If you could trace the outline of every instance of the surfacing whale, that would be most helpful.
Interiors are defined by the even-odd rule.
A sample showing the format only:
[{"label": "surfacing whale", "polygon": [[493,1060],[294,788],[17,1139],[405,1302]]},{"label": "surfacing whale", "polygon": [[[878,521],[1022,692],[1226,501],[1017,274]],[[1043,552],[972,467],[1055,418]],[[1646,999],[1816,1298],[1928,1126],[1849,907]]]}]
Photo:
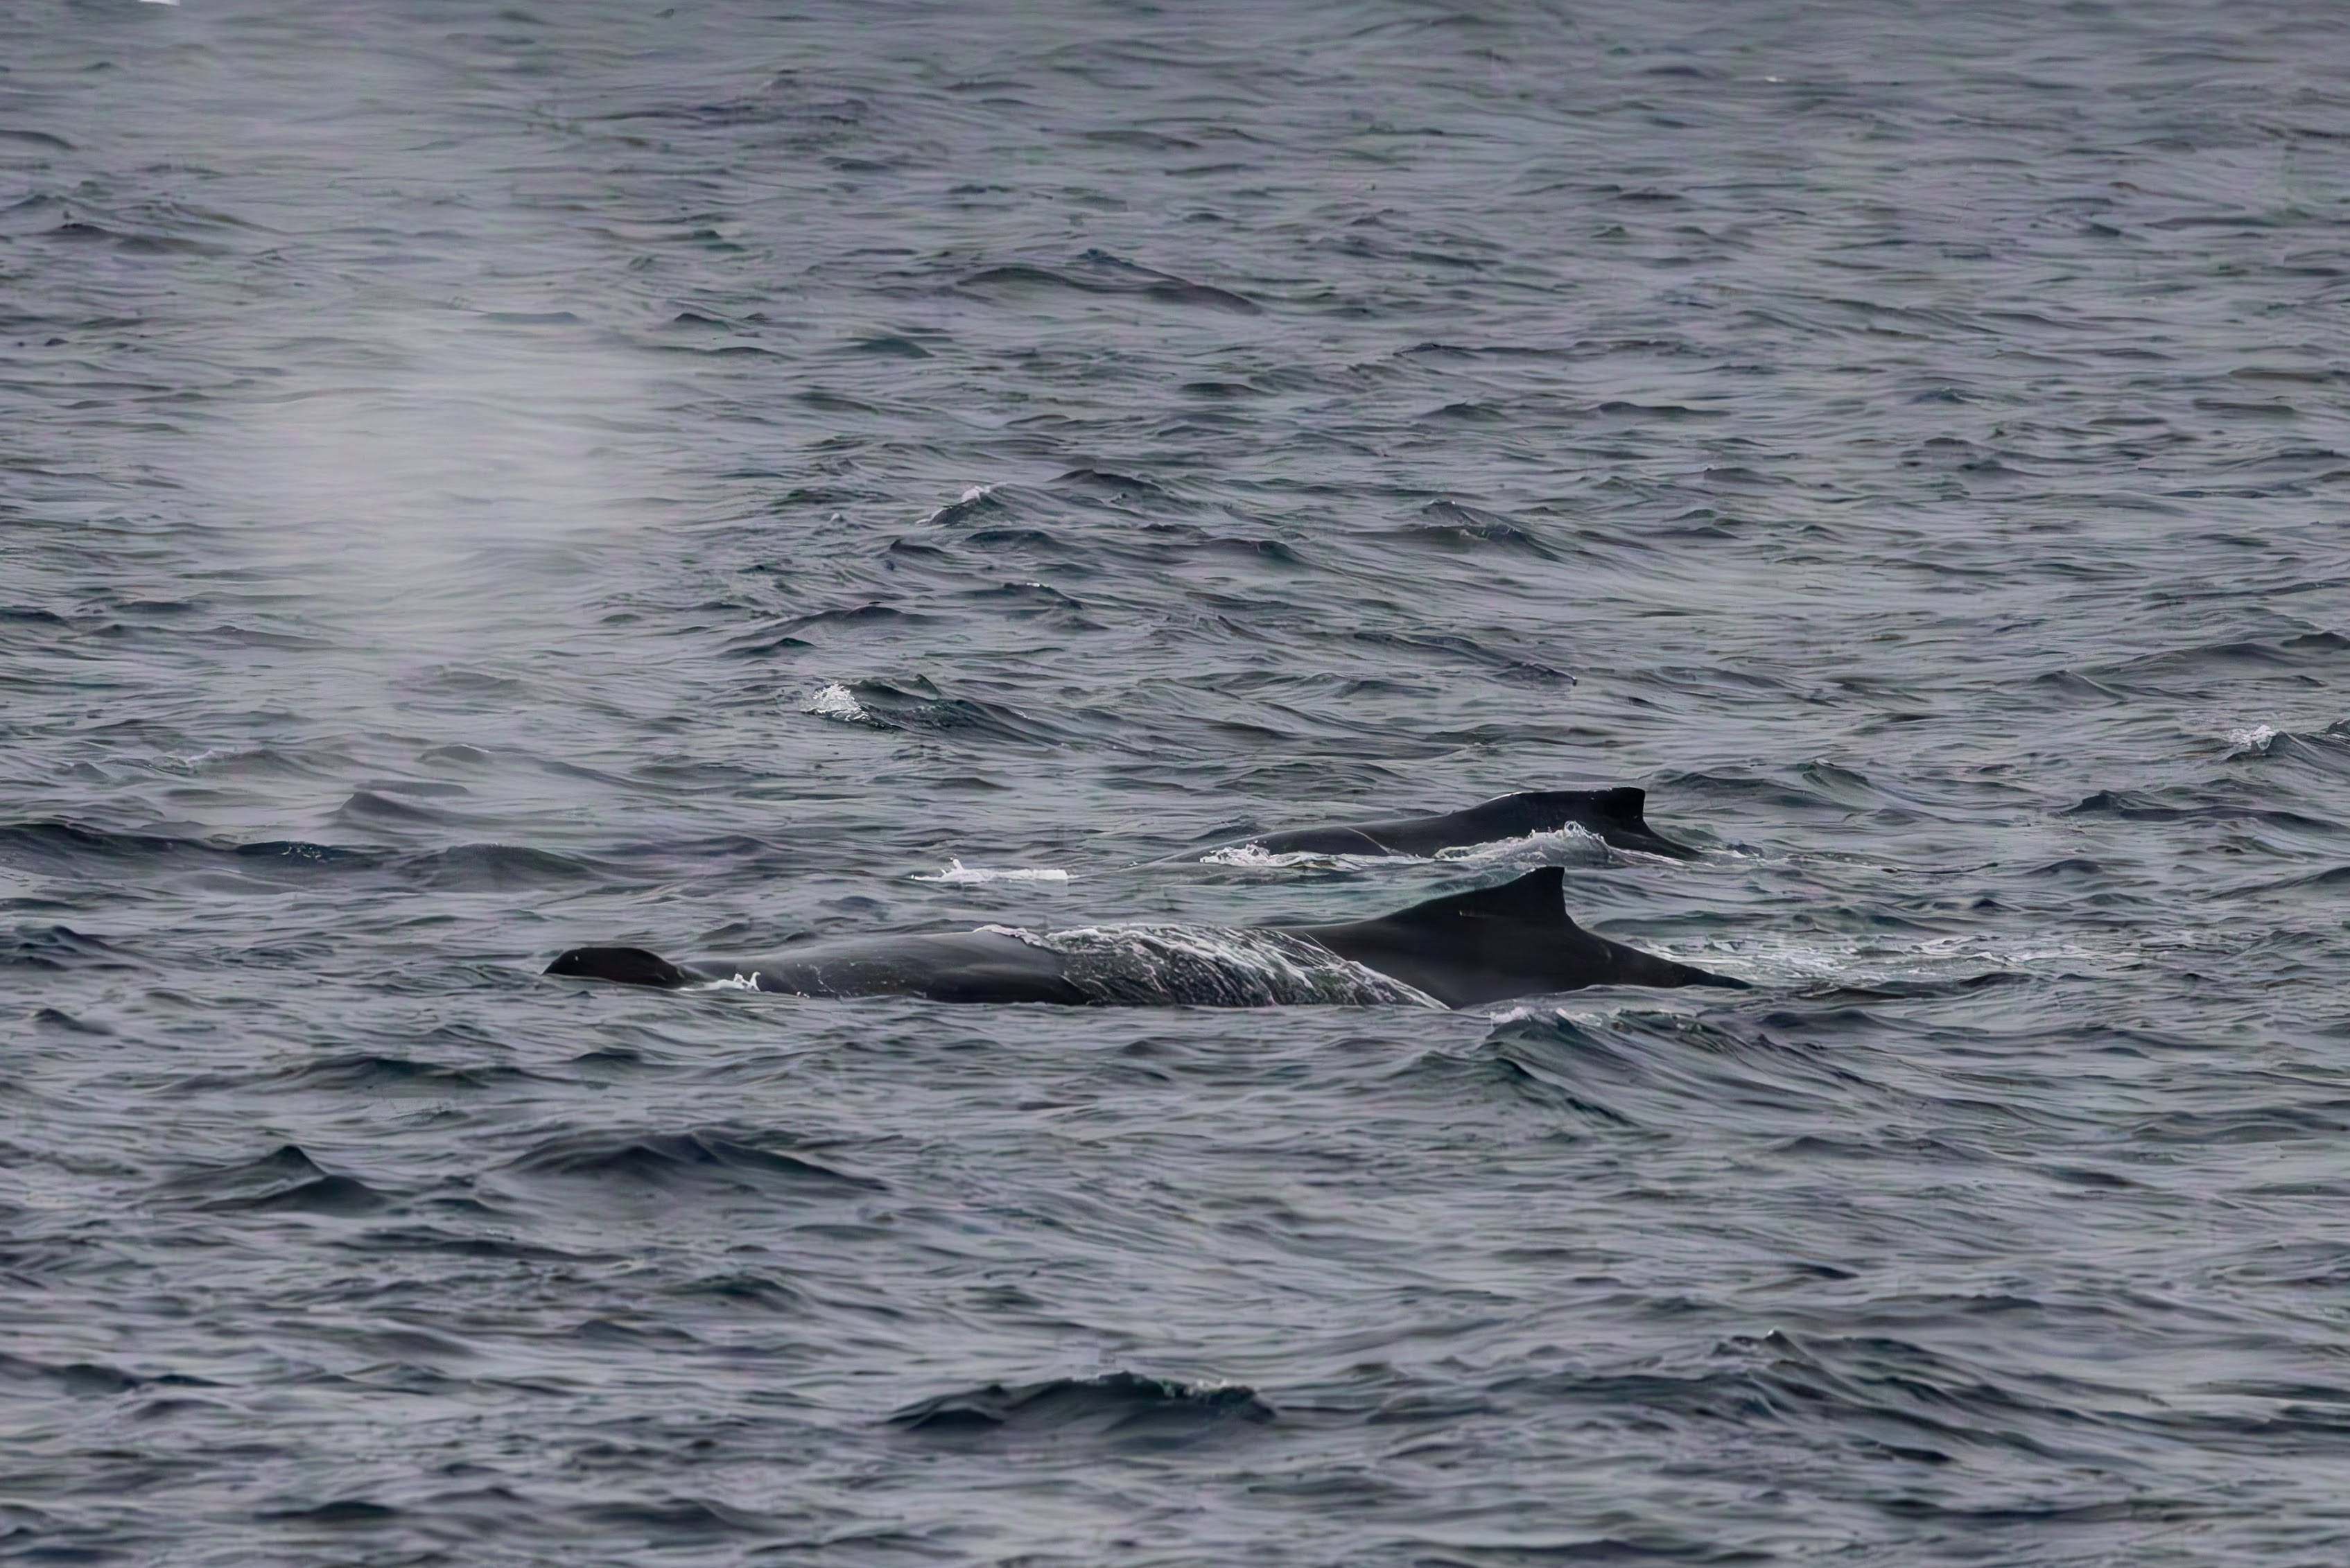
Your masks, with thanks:
[{"label": "surfacing whale", "polygon": [[1340,924],[1221,929],[1175,927],[1093,928],[1044,934],[985,928],[967,932],[845,939],[810,943],[754,965],[672,962],[645,950],[625,947],[577,947],[556,957],[546,974],[673,989],[717,982],[811,997],[908,996],[948,1002],[1033,1002],[1068,1005],[1251,1005],[1422,1003],[1458,1007],[1599,985],[1743,987],[1743,982],[1607,940],[1576,926],[1563,909],[1563,870],[1553,866],[1506,883],[1425,902],[1388,916]]},{"label": "surfacing whale", "polygon": [[1442,851],[1577,826],[1614,846],[1678,858],[1693,858],[1696,853],[1655,833],[1644,820],[1645,790],[1628,786],[1593,791],[1515,792],[1454,813],[1272,833],[1254,837],[1231,848],[1253,847],[1269,854],[1304,853],[1370,857],[1431,857]]}]

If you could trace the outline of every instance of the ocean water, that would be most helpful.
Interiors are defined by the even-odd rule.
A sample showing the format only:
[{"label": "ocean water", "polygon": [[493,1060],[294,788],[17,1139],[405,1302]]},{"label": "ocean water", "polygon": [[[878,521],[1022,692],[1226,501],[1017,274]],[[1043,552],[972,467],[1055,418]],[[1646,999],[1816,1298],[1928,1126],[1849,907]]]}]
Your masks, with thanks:
[{"label": "ocean water", "polygon": [[[63,1564],[2337,1564],[2350,1537],[2350,11],[2335,4],[976,4],[0,0],[0,1559]],[[753,956],[805,937],[993,925],[1057,934],[1361,917],[1550,863],[1593,929],[1753,981],[1747,993],[1592,992],[1492,1007],[994,1008],[623,991],[539,977],[575,943]],[[1425,862],[1204,856],[1258,830],[1461,806],[1507,790],[1632,784],[1693,862],[1616,854],[1571,834]]]}]

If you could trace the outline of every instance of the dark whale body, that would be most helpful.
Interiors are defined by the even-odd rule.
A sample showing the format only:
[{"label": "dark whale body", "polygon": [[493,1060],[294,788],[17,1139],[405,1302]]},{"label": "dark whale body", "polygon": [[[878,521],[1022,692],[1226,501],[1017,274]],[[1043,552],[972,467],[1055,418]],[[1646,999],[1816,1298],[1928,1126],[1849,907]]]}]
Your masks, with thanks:
[{"label": "dark whale body", "polygon": [[1454,1008],[1523,996],[1614,984],[1669,987],[1704,985],[1744,989],[1742,982],[1617,943],[1580,929],[1563,910],[1563,870],[1554,867],[1535,870],[1505,884],[1448,898],[1435,899],[1379,919],[1336,925],[1288,928],[1346,959],[1399,980]]},{"label": "dark whale body", "polygon": [[1060,955],[1008,935],[985,930],[845,940],[809,943],[781,958],[753,964],[675,964],[638,948],[583,947],[558,955],[545,973],[675,989],[742,976],[764,991],[818,997],[918,996],[939,1002],[1087,1003],[1093,999],[1068,979]]},{"label": "dark whale body", "polygon": [[1454,813],[1273,833],[1244,841],[1271,854],[1300,853],[1380,857],[1398,856],[1431,857],[1443,850],[1506,840],[1576,826],[1617,847],[1679,858],[1693,858],[1694,851],[1664,838],[1648,827],[1644,819],[1645,791],[1629,786],[1594,791],[1548,791],[1511,794]]},{"label": "dark whale body", "polygon": [[[1257,928],[1236,935],[1274,940],[1278,960],[1313,963],[1340,958],[1453,1007],[1607,984],[1743,987],[1742,982],[1623,946],[1581,929],[1563,911],[1563,871],[1547,867],[1500,886],[1429,901],[1378,919],[1329,925]],[[546,974],[670,988],[741,978],[760,990],[816,997],[910,996],[948,1002],[1228,1004],[1252,992],[1216,976],[1153,968],[1143,974],[1103,975],[1097,952],[1091,962],[1004,932],[982,931],[816,941],[756,965],[676,964],[639,948],[591,947],[567,950],[547,968]],[[1285,1000],[1344,1000],[1344,992],[1300,992]]]}]

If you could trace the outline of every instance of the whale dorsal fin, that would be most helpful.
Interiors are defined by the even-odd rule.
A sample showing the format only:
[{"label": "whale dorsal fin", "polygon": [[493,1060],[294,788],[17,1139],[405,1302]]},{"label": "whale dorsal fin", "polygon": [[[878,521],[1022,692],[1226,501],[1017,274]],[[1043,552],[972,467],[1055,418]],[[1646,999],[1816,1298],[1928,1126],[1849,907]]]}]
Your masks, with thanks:
[{"label": "whale dorsal fin", "polygon": [[1573,923],[1564,911],[1564,870],[1557,867],[1544,867],[1500,885],[1420,903],[1388,918],[1390,921],[1429,924],[1461,919],[1511,921],[1573,929]]}]

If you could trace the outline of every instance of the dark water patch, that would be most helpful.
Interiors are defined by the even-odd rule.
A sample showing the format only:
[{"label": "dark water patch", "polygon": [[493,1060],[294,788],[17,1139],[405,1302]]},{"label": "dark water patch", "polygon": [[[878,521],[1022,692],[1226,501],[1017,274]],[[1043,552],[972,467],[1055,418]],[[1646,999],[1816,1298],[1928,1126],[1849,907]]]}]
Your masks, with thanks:
[{"label": "dark water patch", "polygon": [[2106,867],[2095,860],[2078,856],[2049,862],[2033,868],[2024,874],[2035,877],[2092,877],[2105,875]]},{"label": "dark water patch", "polygon": [[369,780],[359,787],[370,792],[393,795],[407,795],[428,799],[464,797],[472,793],[466,786],[450,782],[425,780]]},{"label": "dark water patch", "polygon": [[2073,670],[2061,670],[2043,672],[2032,678],[2031,685],[2037,691],[2052,697],[2073,700],[2092,700],[2114,703],[2126,703],[2130,700],[2129,693],[2104,681]]},{"label": "dark water patch", "polygon": [[1479,546],[1494,546],[1519,551],[1544,560],[1558,559],[1556,553],[1531,532],[1503,517],[1447,500],[1429,504],[1421,512],[1422,522],[1398,531],[1398,538],[1450,549],[1473,549]]},{"label": "dark water patch", "polygon": [[1893,1098],[1835,1054],[1684,1014],[1623,1012],[1600,1021],[1534,1015],[1505,1021],[1488,1036],[1483,1049],[1525,1095],[1553,1102],[1595,1128],[1646,1129],[1681,1136],[1707,1127],[1777,1127],[1834,1119],[1841,1104],[1890,1105]]},{"label": "dark water patch", "polygon": [[459,819],[451,814],[366,789],[354,792],[335,813],[337,820],[359,826],[446,824]]},{"label": "dark water patch", "polygon": [[2107,817],[2134,822],[2250,822],[2293,832],[2322,836],[2336,836],[2343,830],[2336,824],[2289,810],[2267,808],[2251,802],[2217,801],[2188,795],[2185,804],[2172,804],[2180,798],[2177,792],[2161,793],[2100,790],[2066,807],[2061,815],[2071,817]]},{"label": "dark water patch", "polygon": [[608,888],[626,880],[616,866],[519,846],[474,843],[400,858],[390,864],[402,877],[425,887],[442,890],[491,892],[590,884]]},{"label": "dark water patch", "polygon": [[309,1506],[256,1511],[253,1516],[256,1522],[299,1525],[323,1529],[359,1529],[389,1524],[404,1517],[401,1509],[363,1499],[343,1499]]},{"label": "dark water patch", "polygon": [[[1649,1131],[1627,1113],[1607,1103],[1579,1074],[1558,1072],[1540,1049],[1528,1050],[1505,1040],[1477,1054],[1468,1082],[1458,1085],[1462,1092],[1479,1094],[1490,1084],[1507,1095],[1565,1115],[1572,1122],[1598,1133]],[[1437,1074],[1424,1067],[1413,1076],[1430,1079],[1433,1089],[1452,1088],[1463,1076],[1448,1059],[1445,1071]]]},{"label": "dark water patch", "polygon": [[1272,1422],[1276,1412],[1246,1386],[1197,1386],[1121,1371],[1088,1378],[1059,1378],[1017,1386],[993,1384],[926,1399],[891,1414],[890,1423],[907,1430],[944,1438],[1089,1441],[1131,1450],[1171,1449],[1203,1440],[1230,1429]]},{"label": "dark water patch", "polygon": [[808,1293],[782,1280],[759,1272],[735,1272],[691,1280],[672,1287],[676,1294],[691,1299],[706,1300],[723,1305],[784,1314],[801,1314],[811,1306]]},{"label": "dark water patch", "polygon": [[888,334],[883,334],[854,339],[848,346],[850,351],[861,355],[885,358],[914,360],[926,360],[934,357],[931,350],[912,337]]},{"label": "dark water patch", "polygon": [[117,1032],[102,1023],[78,1017],[55,1007],[44,1007],[35,1010],[30,1021],[36,1029],[66,1034],[102,1038],[111,1036]]},{"label": "dark water patch", "polygon": [[1292,545],[1275,538],[1232,535],[1189,524],[1154,523],[1147,525],[1135,539],[1118,542],[1111,550],[1160,565],[1178,565],[1201,557],[1223,558],[1256,567],[1294,567],[1307,565],[1305,556]]},{"label": "dark water patch", "polygon": [[1010,620],[1046,626],[1068,633],[1091,633],[1107,630],[1107,625],[1087,614],[1084,603],[1075,597],[1039,582],[1014,582],[994,587],[968,590],[961,596],[963,601]]},{"label": "dark water patch", "polygon": [[1088,547],[1050,529],[1030,526],[995,526],[972,530],[964,535],[964,543],[977,549],[1008,554],[1027,553],[1045,557],[1058,557],[1069,560],[1089,560],[1094,554]]},{"label": "dark water patch", "polygon": [[1156,303],[1249,315],[1260,314],[1258,304],[1238,293],[1141,266],[1098,250],[1091,250],[1066,265],[1053,267],[1025,264],[1009,264],[985,268],[964,276],[955,286],[965,292],[1007,298],[1068,293],[1143,298]]},{"label": "dark water patch", "polygon": [[325,1215],[357,1215],[374,1213],[391,1200],[355,1177],[321,1175],[314,1179],[254,1197],[232,1197],[209,1204],[212,1208],[252,1213],[321,1213]]},{"label": "dark water patch", "polygon": [[1456,634],[1360,630],[1350,634],[1353,641],[1377,648],[1404,650],[1421,655],[1437,654],[1490,669],[1502,679],[1538,685],[1575,685],[1575,676],[1538,659],[1504,649],[1490,647],[1471,637]]},{"label": "dark water patch", "polygon": [[191,1197],[205,1197],[203,1207],[216,1211],[267,1213],[288,1212],[348,1217],[371,1213],[387,1206],[391,1199],[357,1179],[327,1171],[297,1146],[287,1144],[253,1161],[193,1172],[170,1180],[165,1189]]},{"label": "dark water patch", "polygon": [[233,1213],[315,1213],[343,1218],[373,1212],[391,1203],[390,1199],[353,1176],[329,1176],[324,1173],[314,1179],[254,1197],[229,1197],[206,1206]]},{"label": "dark water patch", "polygon": [[2208,1109],[2179,1109],[2134,1120],[2129,1131],[2133,1139],[2158,1145],[2224,1146],[2314,1140],[2328,1144],[2350,1128],[2350,1102],[2314,1098],[2306,1103],[2278,1102]]},{"label": "dark water patch", "polygon": [[1063,725],[1040,720],[1020,709],[973,697],[944,693],[926,680],[894,683],[861,680],[840,688],[853,701],[853,709],[819,701],[814,711],[827,716],[885,730],[944,732],[962,740],[1018,743],[1024,745],[1060,745],[1075,738]]},{"label": "dark water patch", "polygon": [[506,1234],[462,1231],[435,1226],[395,1225],[370,1228],[336,1243],[348,1251],[370,1256],[388,1253],[423,1252],[485,1262],[581,1266],[617,1261],[623,1254],[553,1247],[519,1240]]},{"label": "dark water patch", "polygon": [[727,1132],[705,1131],[632,1137],[601,1132],[570,1134],[547,1140],[511,1163],[508,1168],[531,1177],[568,1179],[682,1192],[704,1187],[833,1195],[884,1190],[884,1185]]},{"label": "dark water patch", "polygon": [[0,966],[52,971],[71,970],[129,971],[145,967],[140,960],[116,944],[61,925],[18,929],[0,949]]},{"label": "dark water patch", "polygon": [[2076,1443],[2137,1402],[2135,1397],[2063,1378],[2043,1378],[2038,1388],[1986,1376],[1981,1370],[1906,1340],[1887,1335],[1803,1335],[1775,1330],[1756,1337],[1736,1336],[1717,1346],[1715,1366],[1686,1376],[1571,1374],[1529,1380],[1544,1395],[1601,1408],[1622,1405],[1738,1428],[1793,1427],[1832,1443],[1889,1444],[1929,1464],[1940,1464],[1987,1449],[2045,1462],[2073,1452]]},{"label": "dark water patch", "polygon": [[1148,480],[1119,472],[1087,467],[1069,470],[1060,474],[1055,483],[1056,487],[1086,495],[1119,503],[1163,503],[1171,499],[1162,488]]},{"label": "dark water patch", "polygon": [[2337,866],[2308,873],[2239,886],[2224,890],[2223,896],[2241,897],[2293,891],[2325,892],[2350,889],[2350,866]]},{"label": "dark water patch", "polygon": [[[1909,980],[1882,980],[1864,983],[1836,983],[1807,989],[1799,993],[1806,1002],[1833,1004],[1875,1001],[1898,1001],[1960,997],[2004,988],[2027,987],[2035,982],[2033,975],[2010,971],[1992,971],[1941,977]],[[1794,1026],[1802,1022],[1803,1014],[1766,1014],[1762,1021],[1767,1025],[1781,1023]]]},{"label": "dark water patch", "polygon": [[75,1398],[105,1397],[154,1386],[200,1387],[215,1386],[203,1378],[172,1373],[152,1377],[140,1376],[106,1363],[81,1361],[47,1363],[0,1351],[0,1380],[20,1384],[48,1386]]},{"label": "dark water patch", "polygon": [[505,1064],[463,1066],[366,1053],[328,1056],[282,1075],[279,1081],[287,1088],[310,1089],[331,1093],[409,1094],[436,1096],[477,1091],[507,1083],[530,1080],[537,1075]]},{"label": "dark water patch", "polygon": [[706,1498],[672,1497],[658,1501],[600,1503],[579,1508],[575,1511],[583,1521],[666,1545],[714,1542],[733,1537],[755,1538],[783,1532],[787,1521]]},{"label": "dark water patch", "polygon": [[1769,819],[1845,821],[1853,808],[1822,790],[1796,781],[1801,774],[1769,777],[1711,771],[1676,774],[1658,782],[1659,790],[1668,788],[1703,803],[1718,803]]},{"label": "dark water patch", "polygon": [[324,870],[367,868],[379,863],[371,852],[296,841],[266,841],[244,844],[219,843],[167,836],[101,830],[66,821],[41,821],[0,826],[0,862],[53,875],[120,875],[138,866],[203,865],[248,875],[273,877]]},{"label": "dark water patch", "polygon": [[933,622],[939,618],[909,611],[876,601],[862,606],[808,613],[762,628],[730,640],[726,650],[736,657],[763,658],[825,646],[830,641],[820,634],[832,631],[880,631],[901,634]]},{"label": "dark water patch", "polygon": [[2315,633],[2272,639],[2235,639],[2143,655],[2127,660],[2089,668],[2083,673],[2100,683],[2126,690],[2145,684],[2172,681],[2220,681],[2268,675],[2303,674],[2310,678],[2339,669],[2341,654],[2350,648],[2350,641],[2334,633]]},{"label": "dark water patch", "polygon": [[1196,380],[1183,383],[1177,390],[1187,396],[1219,401],[1244,400],[1266,395],[1262,389],[1245,383],[1227,381]]}]

